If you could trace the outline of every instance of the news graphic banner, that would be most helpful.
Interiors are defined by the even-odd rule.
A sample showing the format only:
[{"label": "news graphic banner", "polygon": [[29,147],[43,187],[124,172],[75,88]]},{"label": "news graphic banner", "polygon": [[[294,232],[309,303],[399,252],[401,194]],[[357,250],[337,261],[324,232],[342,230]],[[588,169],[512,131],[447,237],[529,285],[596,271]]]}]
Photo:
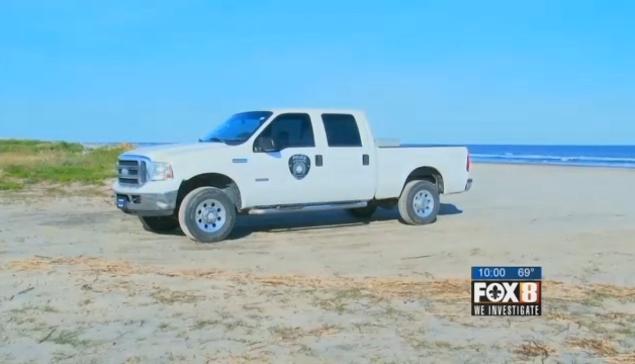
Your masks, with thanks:
[{"label": "news graphic banner", "polygon": [[513,267],[505,266],[477,266],[471,268],[472,290],[472,316],[542,316],[541,298],[542,267],[526,266],[517,266]]}]

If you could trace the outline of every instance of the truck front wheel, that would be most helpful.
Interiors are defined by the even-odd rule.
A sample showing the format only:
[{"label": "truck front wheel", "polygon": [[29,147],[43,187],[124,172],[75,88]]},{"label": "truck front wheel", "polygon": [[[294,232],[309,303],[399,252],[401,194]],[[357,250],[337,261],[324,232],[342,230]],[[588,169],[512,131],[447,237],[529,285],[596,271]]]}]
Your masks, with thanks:
[{"label": "truck front wheel", "polygon": [[178,225],[178,221],[175,217],[171,216],[139,216],[139,220],[142,222],[143,228],[147,231],[159,233],[168,232],[174,230]]},{"label": "truck front wheel", "polygon": [[181,204],[179,211],[179,222],[181,229],[187,237],[195,241],[204,242],[215,242],[220,241],[227,237],[231,232],[235,224],[236,218],[236,210],[231,200],[223,190],[213,187],[201,187],[193,190],[186,195]]},{"label": "truck front wheel", "polygon": [[400,216],[405,223],[413,225],[426,224],[431,223],[435,221],[440,207],[439,195],[437,186],[433,182],[422,180],[415,180],[407,183],[398,201],[398,208]]}]

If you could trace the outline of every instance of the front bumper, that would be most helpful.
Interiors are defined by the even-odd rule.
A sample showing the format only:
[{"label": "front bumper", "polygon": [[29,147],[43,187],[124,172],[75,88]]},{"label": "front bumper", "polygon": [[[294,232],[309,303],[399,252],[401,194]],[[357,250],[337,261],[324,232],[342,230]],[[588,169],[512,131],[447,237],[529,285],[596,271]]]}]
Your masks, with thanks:
[{"label": "front bumper", "polygon": [[177,191],[172,191],[165,193],[130,193],[116,192],[115,197],[115,205],[121,210],[126,213],[142,216],[168,216],[173,214],[176,206]]}]

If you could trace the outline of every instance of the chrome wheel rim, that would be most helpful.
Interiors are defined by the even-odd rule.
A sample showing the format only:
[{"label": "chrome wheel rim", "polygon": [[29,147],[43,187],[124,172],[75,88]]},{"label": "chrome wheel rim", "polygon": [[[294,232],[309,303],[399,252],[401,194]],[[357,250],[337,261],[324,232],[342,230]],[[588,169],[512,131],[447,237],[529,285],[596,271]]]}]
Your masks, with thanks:
[{"label": "chrome wheel rim", "polygon": [[213,233],[218,231],[225,225],[226,217],[226,209],[217,199],[207,199],[199,203],[195,211],[195,218],[198,228],[203,231],[209,233]]},{"label": "chrome wheel rim", "polygon": [[433,211],[435,206],[435,202],[432,193],[426,190],[421,190],[416,193],[414,197],[412,205],[414,211],[416,215],[422,218],[425,218],[431,215]]}]

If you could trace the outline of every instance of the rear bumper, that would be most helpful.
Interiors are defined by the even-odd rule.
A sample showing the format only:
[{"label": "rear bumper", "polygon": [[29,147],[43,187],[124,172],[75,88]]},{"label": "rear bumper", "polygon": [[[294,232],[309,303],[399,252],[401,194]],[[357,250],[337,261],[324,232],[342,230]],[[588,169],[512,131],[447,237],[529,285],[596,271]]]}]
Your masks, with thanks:
[{"label": "rear bumper", "polygon": [[470,190],[473,182],[473,179],[471,178],[470,177],[467,181],[465,186],[465,190],[464,191],[466,192]]},{"label": "rear bumper", "polygon": [[126,213],[142,216],[168,216],[173,214],[175,209],[177,196],[177,190],[164,193],[122,193],[116,192],[115,197],[115,205],[121,210]]}]

